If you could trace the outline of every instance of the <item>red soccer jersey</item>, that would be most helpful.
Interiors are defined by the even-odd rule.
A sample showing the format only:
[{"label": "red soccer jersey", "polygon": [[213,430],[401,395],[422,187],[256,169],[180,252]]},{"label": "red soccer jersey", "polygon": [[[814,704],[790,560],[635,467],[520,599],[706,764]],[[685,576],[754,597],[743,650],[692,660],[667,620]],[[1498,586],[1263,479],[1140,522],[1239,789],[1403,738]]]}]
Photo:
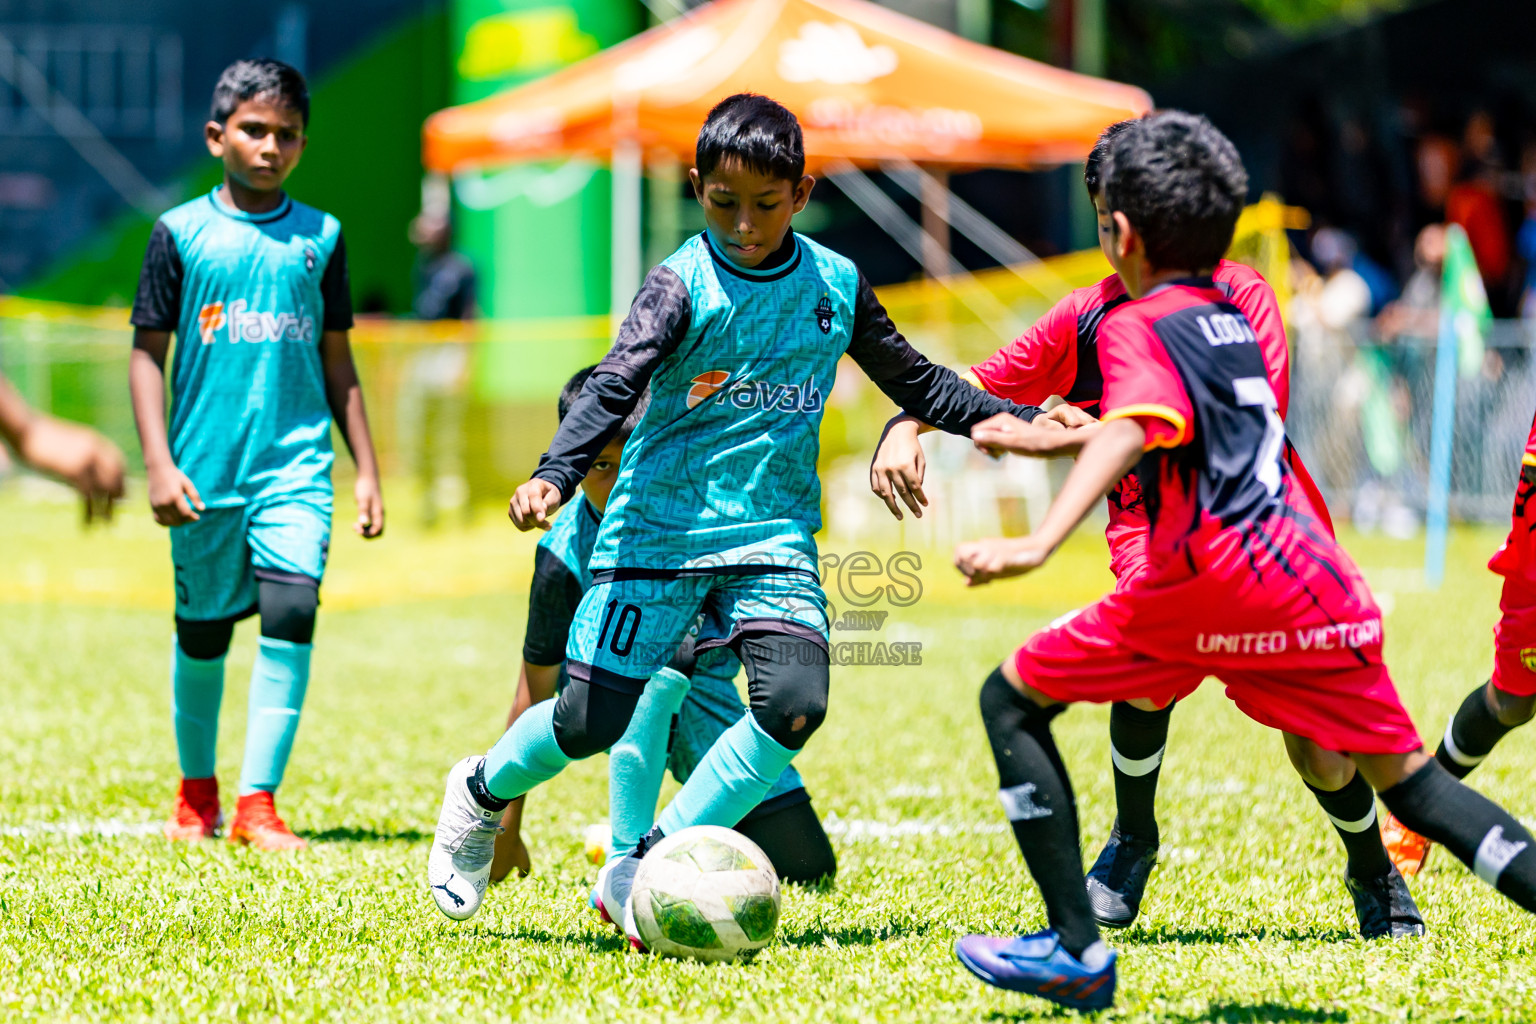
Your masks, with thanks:
[{"label": "red soccer jersey", "polygon": [[1536,510],[1531,500],[1536,493],[1536,421],[1533,421],[1524,454],[1512,512],[1512,527],[1507,539],[1490,561],[1489,568],[1511,583],[1524,586],[1526,590],[1536,591]]},{"label": "red soccer jersey", "polygon": [[1266,518],[1285,500],[1308,519],[1314,515],[1310,502],[1293,480],[1284,459],[1285,433],[1258,334],[1239,308],[1207,279],[1165,285],[1140,301],[1122,305],[1105,318],[1100,328],[1099,359],[1104,378],[1102,418],[1136,417],[1147,426],[1147,454],[1138,467],[1152,532],[1149,557],[1154,571],[1190,545],[1203,543],[1224,529]]},{"label": "red soccer jersey", "polygon": [[[989,393],[1023,404],[1040,405],[1054,394],[1097,416],[1103,392],[1103,378],[1099,362],[1099,329],[1107,314],[1130,299],[1117,275],[1111,275],[1094,285],[1077,289],[1058,302],[1027,331],[970,370]],[[1258,272],[1243,264],[1222,259],[1212,277],[1217,288],[1244,313],[1257,334],[1266,369],[1282,418],[1287,413],[1289,393],[1289,350],[1283,322],[1273,290]],[[1141,541],[1148,527],[1140,486],[1132,473],[1109,496],[1110,521],[1106,529],[1116,578],[1122,579],[1142,567]],[[1312,503],[1332,532],[1321,497],[1311,486]],[[1287,450],[1287,459],[1294,460],[1294,453]]]}]

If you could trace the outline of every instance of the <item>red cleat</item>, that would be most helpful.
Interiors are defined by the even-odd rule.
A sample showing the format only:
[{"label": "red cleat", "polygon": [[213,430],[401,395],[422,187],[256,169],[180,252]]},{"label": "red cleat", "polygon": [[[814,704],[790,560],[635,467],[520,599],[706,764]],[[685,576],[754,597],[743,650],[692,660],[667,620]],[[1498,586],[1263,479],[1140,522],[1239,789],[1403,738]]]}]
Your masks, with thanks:
[{"label": "red cleat", "polygon": [[1425,837],[1411,830],[1393,815],[1389,813],[1382,825],[1382,839],[1389,858],[1403,876],[1412,877],[1421,871],[1433,843]]},{"label": "red cleat", "polygon": [[166,838],[172,841],[193,841],[215,837],[223,822],[220,806],[216,776],[198,779],[182,778],[171,816],[164,824],[162,830]]},{"label": "red cleat", "polygon": [[243,843],[263,851],[298,851],[307,848],[307,842],[294,834],[276,812],[272,794],[263,790],[239,797],[235,815],[228,832],[228,842]]}]

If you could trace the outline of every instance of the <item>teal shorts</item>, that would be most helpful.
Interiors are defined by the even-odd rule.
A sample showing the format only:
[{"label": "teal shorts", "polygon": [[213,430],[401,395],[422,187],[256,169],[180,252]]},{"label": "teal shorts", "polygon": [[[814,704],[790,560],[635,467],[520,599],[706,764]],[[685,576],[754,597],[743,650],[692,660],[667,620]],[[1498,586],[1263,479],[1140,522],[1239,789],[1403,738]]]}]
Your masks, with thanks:
[{"label": "teal shorts", "polygon": [[796,634],[827,647],[829,634],[827,602],[819,581],[809,572],[793,571],[752,574],[701,574],[653,578],[639,570],[633,576],[619,570],[597,573],[577,608],[567,644],[567,668],[573,677],[625,692],[640,693],[649,677],[670,662],[687,632],[697,624],[699,653],[724,645],[743,633],[768,632]]},{"label": "teal shorts", "polygon": [[177,619],[207,621],[236,618],[251,614],[257,606],[258,580],[320,585],[327,559],[332,511],[329,501],[288,499],[241,506],[207,509],[197,521],[170,529],[175,581]]}]

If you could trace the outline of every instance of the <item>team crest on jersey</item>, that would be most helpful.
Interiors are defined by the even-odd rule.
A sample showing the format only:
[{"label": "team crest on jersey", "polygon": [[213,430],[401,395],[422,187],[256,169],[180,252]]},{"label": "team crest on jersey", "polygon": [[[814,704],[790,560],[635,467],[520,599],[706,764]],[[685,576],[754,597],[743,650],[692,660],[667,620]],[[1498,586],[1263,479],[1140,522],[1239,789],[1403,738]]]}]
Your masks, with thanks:
[{"label": "team crest on jersey", "polygon": [[227,341],[238,342],[314,341],[315,325],[312,317],[288,313],[271,313],[259,311],[248,311],[246,300],[238,299],[226,305],[220,302],[206,304],[200,309],[198,318],[200,334],[204,344],[214,341],[217,332],[228,326]]},{"label": "team crest on jersey", "polygon": [[317,259],[317,255],[312,247],[306,246],[304,250],[304,254],[305,266],[307,271],[313,271],[316,265]]},{"label": "team crest on jersey", "polygon": [[224,314],[224,306],[222,302],[205,304],[200,310],[198,316],[200,337],[204,343],[210,343],[213,339],[214,332],[224,327],[226,320]]},{"label": "team crest on jersey", "polygon": [[834,310],[827,296],[823,294],[814,310],[814,314],[819,327],[823,334],[829,334],[833,323]]},{"label": "team crest on jersey", "polygon": [[1520,659],[1525,668],[1531,672],[1536,673],[1536,648],[1525,648],[1520,651]]}]

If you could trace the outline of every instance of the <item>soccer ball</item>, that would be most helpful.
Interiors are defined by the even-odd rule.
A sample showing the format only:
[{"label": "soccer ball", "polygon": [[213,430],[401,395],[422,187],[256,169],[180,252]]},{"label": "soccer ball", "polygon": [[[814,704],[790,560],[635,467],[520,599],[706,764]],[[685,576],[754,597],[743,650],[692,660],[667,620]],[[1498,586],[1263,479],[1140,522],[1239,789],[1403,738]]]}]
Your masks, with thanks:
[{"label": "soccer ball", "polygon": [[713,961],[749,958],[770,941],[776,928],[781,903],[776,871],[762,850],[739,832],[716,826],[695,826],[666,837],[647,852],[633,882],[630,905],[638,935],[651,952],[665,956]]}]

